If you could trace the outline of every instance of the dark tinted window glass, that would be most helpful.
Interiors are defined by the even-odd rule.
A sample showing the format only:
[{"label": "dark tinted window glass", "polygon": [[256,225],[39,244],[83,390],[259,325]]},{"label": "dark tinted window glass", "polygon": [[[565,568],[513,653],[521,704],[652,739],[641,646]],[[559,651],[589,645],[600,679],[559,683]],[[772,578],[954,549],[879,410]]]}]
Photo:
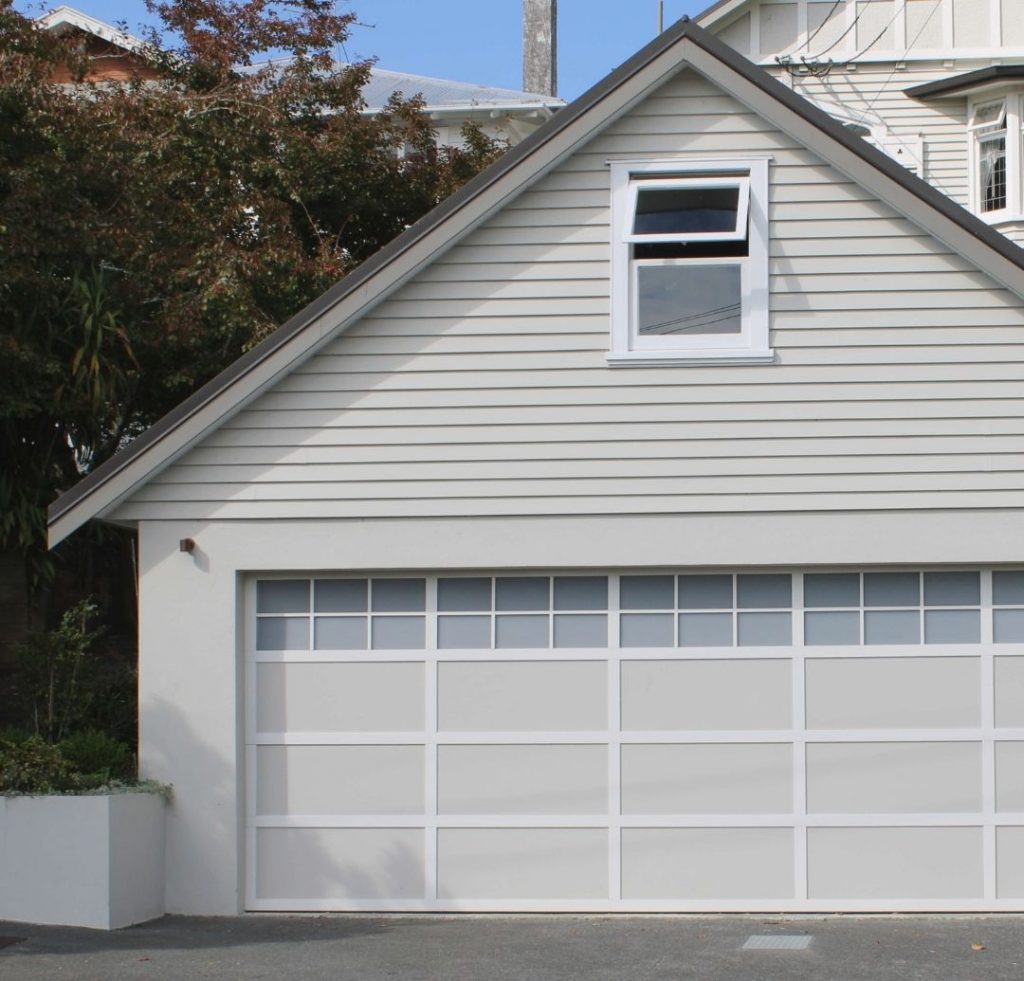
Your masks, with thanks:
[{"label": "dark tinted window glass", "polygon": [[717,188],[643,188],[639,189],[633,232],[639,234],[709,233],[736,231],[739,197],[739,189],[735,187]]}]

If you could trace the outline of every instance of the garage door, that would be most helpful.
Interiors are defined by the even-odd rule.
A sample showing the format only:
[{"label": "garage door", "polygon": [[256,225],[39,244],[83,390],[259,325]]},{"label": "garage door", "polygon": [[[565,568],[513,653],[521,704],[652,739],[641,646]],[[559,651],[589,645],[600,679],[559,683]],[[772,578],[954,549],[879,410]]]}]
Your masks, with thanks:
[{"label": "garage door", "polygon": [[262,577],[248,585],[247,674],[247,906],[254,910],[967,910],[1024,908],[1024,571],[961,570],[706,574],[453,575]]}]

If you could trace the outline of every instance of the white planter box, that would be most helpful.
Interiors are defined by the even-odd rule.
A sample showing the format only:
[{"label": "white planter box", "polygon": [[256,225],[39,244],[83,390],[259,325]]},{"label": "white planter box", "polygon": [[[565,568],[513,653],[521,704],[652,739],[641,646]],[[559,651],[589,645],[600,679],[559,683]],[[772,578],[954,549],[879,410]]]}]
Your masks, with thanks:
[{"label": "white planter box", "polygon": [[164,847],[165,799],[158,794],[140,792],[105,795],[74,796],[0,797],[0,919],[49,924],[114,929],[154,918],[164,913]]}]

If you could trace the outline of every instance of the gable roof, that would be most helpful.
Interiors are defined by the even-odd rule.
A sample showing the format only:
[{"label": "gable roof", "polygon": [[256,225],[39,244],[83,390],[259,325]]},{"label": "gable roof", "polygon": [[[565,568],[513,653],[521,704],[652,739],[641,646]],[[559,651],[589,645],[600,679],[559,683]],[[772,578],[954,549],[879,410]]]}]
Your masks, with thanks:
[{"label": "gable roof", "polygon": [[62,5],[47,12],[36,20],[37,25],[45,30],[58,34],[66,33],[72,30],[79,30],[131,52],[136,52],[145,48],[144,42],[114,26],[68,6]]},{"label": "gable roof", "polygon": [[1024,297],[1024,250],[942,194],[689,20],[682,19],[526,139],[209,382],[133,442],[61,496],[51,505],[48,523],[52,547],[90,518],[108,516],[125,498],[342,331],[582,144],[684,67],[692,68],[919,226],[1018,295]]}]

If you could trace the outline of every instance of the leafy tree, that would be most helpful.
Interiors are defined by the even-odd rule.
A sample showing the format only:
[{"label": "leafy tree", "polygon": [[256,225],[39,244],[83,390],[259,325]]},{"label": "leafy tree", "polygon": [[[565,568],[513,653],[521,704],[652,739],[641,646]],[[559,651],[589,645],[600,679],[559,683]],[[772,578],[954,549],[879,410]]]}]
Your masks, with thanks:
[{"label": "leafy tree", "polygon": [[[23,551],[38,581],[50,572],[44,545],[45,506],[57,495],[477,172],[502,150],[479,132],[468,133],[466,149],[437,149],[432,128],[416,99],[395,99],[374,117],[361,112],[369,64],[336,67],[331,56],[347,36],[354,13],[336,13],[330,0],[150,0],[164,28],[150,33],[140,63],[156,68],[157,82],[139,76],[120,83],[90,81],[88,62],[73,40],[49,37],[0,0],[0,548]],[[60,64],[74,68],[81,84],[57,85],[50,78]]]}]

